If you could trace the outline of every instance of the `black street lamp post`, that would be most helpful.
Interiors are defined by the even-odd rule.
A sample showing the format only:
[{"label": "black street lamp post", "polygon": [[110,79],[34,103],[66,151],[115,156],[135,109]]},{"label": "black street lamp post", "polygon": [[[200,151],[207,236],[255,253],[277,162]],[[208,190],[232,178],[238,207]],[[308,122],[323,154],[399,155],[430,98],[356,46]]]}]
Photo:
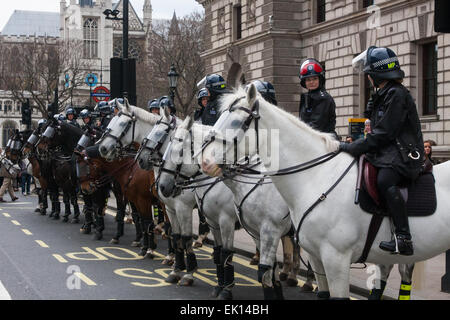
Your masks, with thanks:
[{"label": "black street lamp post", "polygon": [[103,12],[104,15],[106,15],[106,19],[113,20],[122,20],[123,24],[123,49],[122,56],[123,62],[122,60],[123,72],[123,98],[128,97],[129,86],[128,81],[128,53],[129,43],[128,39],[129,23],[129,0],[123,0],[123,17],[119,18],[117,17],[120,12],[119,10],[114,10],[108,9]]},{"label": "black street lamp post", "polygon": [[170,91],[170,97],[173,103],[174,103],[175,96],[175,92],[177,85],[179,75],[176,71],[174,64],[172,64],[170,70],[168,74]]}]

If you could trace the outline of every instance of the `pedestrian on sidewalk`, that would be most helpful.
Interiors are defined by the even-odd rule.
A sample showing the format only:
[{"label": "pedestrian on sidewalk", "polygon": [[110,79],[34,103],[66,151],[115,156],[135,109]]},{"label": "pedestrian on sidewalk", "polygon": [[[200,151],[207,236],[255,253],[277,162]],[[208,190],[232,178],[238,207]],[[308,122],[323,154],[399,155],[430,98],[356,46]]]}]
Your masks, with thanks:
[{"label": "pedestrian on sidewalk", "polygon": [[24,160],[23,160],[19,162],[21,170],[20,174],[21,178],[21,187],[22,193],[25,197],[25,195],[30,195],[31,175],[29,174],[27,168],[28,170],[27,165]]},{"label": "pedestrian on sidewalk", "polygon": [[11,176],[6,170],[2,170],[0,171],[3,176],[3,183],[0,189],[0,202],[7,202],[3,199],[3,195],[6,193],[7,189],[9,193],[12,201],[15,201],[19,198],[15,196],[14,192],[13,183],[13,179],[16,179],[16,177]]}]

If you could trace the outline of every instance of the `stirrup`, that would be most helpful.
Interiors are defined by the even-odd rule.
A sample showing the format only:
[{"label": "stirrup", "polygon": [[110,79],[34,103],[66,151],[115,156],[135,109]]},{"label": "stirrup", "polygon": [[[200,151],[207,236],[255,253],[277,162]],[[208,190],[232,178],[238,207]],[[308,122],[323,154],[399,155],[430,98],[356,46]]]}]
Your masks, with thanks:
[{"label": "stirrup", "polygon": [[395,249],[395,251],[390,254],[400,254],[398,243],[397,235],[394,233]]}]

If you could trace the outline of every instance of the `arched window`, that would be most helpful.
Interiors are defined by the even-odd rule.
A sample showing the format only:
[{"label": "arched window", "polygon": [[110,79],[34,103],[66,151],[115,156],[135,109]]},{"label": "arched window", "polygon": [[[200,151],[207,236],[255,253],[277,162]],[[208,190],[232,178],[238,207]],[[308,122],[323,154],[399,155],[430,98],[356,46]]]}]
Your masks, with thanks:
[{"label": "arched window", "polygon": [[2,126],[2,148],[6,148],[5,147],[9,139],[14,133],[14,132],[17,127],[16,123],[13,121],[5,121]]},{"label": "arched window", "polygon": [[96,19],[90,18],[86,18],[84,22],[83,28],[84,48],[84,58],[89,59],[98,57],[98,24]]}]

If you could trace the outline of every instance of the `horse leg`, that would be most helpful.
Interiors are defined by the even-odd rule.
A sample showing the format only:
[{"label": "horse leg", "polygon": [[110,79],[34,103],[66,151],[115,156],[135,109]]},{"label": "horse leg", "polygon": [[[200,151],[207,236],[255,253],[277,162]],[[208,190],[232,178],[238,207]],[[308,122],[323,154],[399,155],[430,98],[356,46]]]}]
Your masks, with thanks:
[{"label": "horse leg", "polygon": [[232,300],[232,289],[234,285],[234,267],[232,263],[233,251],[226,248],[222,248],[221,253],[221,258],[220,262],[224,269],[224,289],[220,292],[219,297],[220,300]]},{"label": "horse leg", "polygon": [[351,251],[344,253],[341,252],[335,248],[331,244],[327,244],[329,245],[323,250],[326,250],[326,254],[322,255],[322,261],[325,271],[326,277],[331,280],[328,283],[330,291],[330,295],[331,299],[338,300],[349,300],[349,285],[350,273],[351,255]]},{"label": "horse leg", "polygon": [[[280,235],[267,228],[262,228],[260,234],[261,234],[260,245],[260,262],[258,265],[258,280],[262,285],[265,300],[270,300],[281,299],[283,296],[281,288],[281,284],[278,277],[275,278],[275,271],[277,268],[276,253],[280,239]],[[277,290],[274,288],[277,287]]]},{"label": "horse leg", "polygon": [[98,205],[94,206],[95,218],[95,232],[94,239],[96,240],[100,240],[103,238],[104,222],[104,211],[106,207],[106,204],[105,199],[102,199],[100,203]]},{"label": "horse leg", "polygon": [[186,256],[187,274],[184,275],[180,281],[179,285],[184,286],[190,286],[193,284],[194,280],[193,274],[197,269],[198,265],[197,264],[196,257],[192,247],[193,241],[192,243],[193,238],[191,234],[190,236],[182,236],[182,245],[186,252]]},{"label": "horse leg", "polygon": [[[280,281],[286,281],[287,286],[292,287],[296,287],[298,283],[296,270],[295,265],[296,261],[295,257],[297,254],[297,262],[298,260],[298,253],[295,253],[295,249],[298,249],[295,244],[295,242],[291,236],[285,236],[281,238],[283,249],[283,270],[279,275]],[[298,269],[298,264],[297,267]]]},{"label": "horse leg", "polygon": [[79,219],[80,211],[78,203],[77,195],[76,193],[72,193],[71,196],[71,201],[72,205],[74,208],[74,216],[70,223],[74,224],[79,223]]},{"label": "horse leg", "polygon": [[401,275],[401,286],[399,292],[398,300],[410,300],[411,291],[412,279],[413,272],[415,264],[399,264],[398,267],[399,271]]},{"label": "horse leg", "polygon": [[168,253],[164,260],[162,262],[163,265],[169,265],[169,266],[173,265],[175,258],[175,251],[172,238],[172,229],[169,221],[165,221],[164,224],[164,232],[167,236],[168,246]]},{"label": "horse leg", "polygon": [[80,233],[85,234],[90,234],[91,230],[91,226],[93,223],[93,205],[92,196],[90,195],[83,194],[83,198],[84,204],[83,209],[83,213],[85,216],[85,221],[83,225],[80,229]]},{"label": "horse leg", "polygon": [[181,235],[179,234],[173,234],[172,236],[174,249],[175,251],[175,259],[174,268],[173,270],[166,279],[165,281],[169,283],[177,283],[181,278],[181,272],[186,269],[186,267],[184,259],[184,251],[182,247],[181,239]]},{"label": "horse leg", "polygon": [[[59,197],[59,193],[58,189],[55,191],[53,191],[52,196],[52,207],[56,208],[52,217],[53,220],[58,220],[60,217],[60,210],[61,210],[60,206]],[[52,209],[53,211],[53,208]]]},{"label": "horse leg", "polygon": [[368,300],[381,300],[387,283],[387,280],[393,267],[393,265],[376,265],[377,269],[376,272],[378,273],[379,271],[379,277],[376,278],[374,282],[374,286],[371,290],[369,295]]},{"label": "horse leg", "polygon": [[40,210],[40,214],[42,215],[46,215],[46,211],[48,207],[48,198],[47,200],[48,194],[47,189],[45,189],[41,188],[39,193],[41,197]]},{"label": "horse leg", "polygon": [[144,230],[147,240],[147,249],[145,253],[144,258],[148,258],[153,259],[155,255],[153,251],[155,250],[157,246],[155,241],[154,230],[154,223],[153,219],[146,218],[143,222],[144,224]]},{"label": "horse leg", "polygon": [[65,211],[62,222],[68,222],[70,214],[71,214],[70,201],[69,195],[67,191],[63,191],[63,200],[65,207]]},{"label": "horse leg", "polygon": [[38,206],[35,210],[34,212],[39,213],[41,212],[41,209],[43,205],[42,195],[41,192],[41,188],[37,188],[36,186],[36,190],[38,197]]},{"label": "horse leg", "polygon": [[125,213],[125,204],[120,200],[116,198],[117,206],[117,210],[116,214],[115,219],[117,225],[116,234],[110,242],[112,244],[118,244],[119,242],[119,238],[124,235],[124,227],[125,221],[124,223]]},{"label": "horse leg", "polygon": [[132,247],[136,247],[140,246],[140,243],[143,236],[143,228],[141,224],[141,219],[137,211],[137,209],[133,203],[129,202],[132,211],[131,215],[135,226],[136,233],[136,237],[134,241],[133,241],[131,245]]},{"label": "horse leg", "polygon": [[314,256],[312,255],[307,254],[308,258],[308,261],[311,266],[311,270],[314,272],[317,279],[317,284],[318,288],[317,297],[320,300],[326,300],[330,298],[330,293],[327,278],[325,274],[325,270],[323,265],[321,261]]},{"label": "horse leg", "polygon": [[147,221],[146,219],[142,219],[142,216],[141,218],[141,228],[142,228],[141,232],[143,233],[142,244],[141,251],[140,249],[139,255],[144,257],[146,255],[149,245],[149,236],[147,232]]}]

